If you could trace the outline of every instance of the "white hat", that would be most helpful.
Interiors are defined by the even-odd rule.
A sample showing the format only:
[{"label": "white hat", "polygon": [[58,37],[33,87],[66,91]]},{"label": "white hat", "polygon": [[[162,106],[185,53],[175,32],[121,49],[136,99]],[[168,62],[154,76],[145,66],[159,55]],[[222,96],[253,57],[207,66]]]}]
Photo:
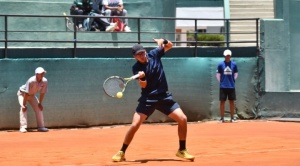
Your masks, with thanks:
[{"label": "white hat", "polygon": [[231,57],[232,53],[229,49],[226,49],[223,54],[225,56],[230,55]]},{"label": "white hat", "polygon": [[37,69],[36,67],[35,74],[47,73],[46,72],[42,67],[38,67]]}]

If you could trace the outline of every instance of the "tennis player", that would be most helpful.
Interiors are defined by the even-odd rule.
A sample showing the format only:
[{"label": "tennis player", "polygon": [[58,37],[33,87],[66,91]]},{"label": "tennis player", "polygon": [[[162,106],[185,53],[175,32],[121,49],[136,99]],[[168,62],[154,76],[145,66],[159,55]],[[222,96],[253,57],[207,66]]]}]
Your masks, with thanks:
[{"label": "tennis player", "polygon": [[141,95],[139,99],[139,103],[133,116],[132,123],[126,135],[122,146],[120,150],[112,158],[113,161],[118,162],[125,160],[125,152],[127,148],[131,142],[136,132],[140,126],[156,109],[169,117],[179,123],[178,124],[179,148],[176,154],[178,157],[193,161],[195,157],[189,154],[186,148],[187,126],[187,118],[181,109],[178,103],[173,100],[172,94],[168,92],[168,86],[166,78],[161,59],[167,51],[171,49],[173,45],[170,41],[163,39],[152,39],[157,43],[159,47],[154,49],[147,53],[143,46],[139,44],[135,44],[132,48],[132,52],[133,56],[137,61],[132,68],[134,74],[141,74],[138,80],[142,90]]}]

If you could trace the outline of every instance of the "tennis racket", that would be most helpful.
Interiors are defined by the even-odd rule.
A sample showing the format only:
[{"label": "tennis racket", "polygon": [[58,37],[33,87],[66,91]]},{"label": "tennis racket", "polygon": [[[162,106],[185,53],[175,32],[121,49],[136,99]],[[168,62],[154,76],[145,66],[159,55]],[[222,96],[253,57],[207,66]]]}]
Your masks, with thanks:
[{"label": "tennis racket", "polygon": [[125,90],[126,86],[130,81],[135,79],[139,77],[139,74],[135,74],[137,75],[132,76],[129,78],[124,78],[117,76],[112,76],[108,78],[104,81],[103,86],[104,91],[108,96],[113,97],[117,97],[117,93],[119,92],[123,93]]},{"label": "tennis racket", "polygon": [[65,17],[66,26],[67,30],[71,31],[75,31],[74,30],[75,27],[77,30],[77,26],[75,26],[72,20],[68,17],[67,16],[65,12],[63,14]]}]

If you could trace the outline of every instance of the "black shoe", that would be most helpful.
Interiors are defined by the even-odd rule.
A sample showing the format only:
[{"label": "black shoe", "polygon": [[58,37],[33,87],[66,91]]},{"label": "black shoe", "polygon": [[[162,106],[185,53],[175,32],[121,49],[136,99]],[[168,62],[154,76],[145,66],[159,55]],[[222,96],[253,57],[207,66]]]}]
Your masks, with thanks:
[{"label": "black shoe", "polygon": [[225,123],[224,118],[222,118],[218,121],[221,123],[224,123],[224,121]]}]

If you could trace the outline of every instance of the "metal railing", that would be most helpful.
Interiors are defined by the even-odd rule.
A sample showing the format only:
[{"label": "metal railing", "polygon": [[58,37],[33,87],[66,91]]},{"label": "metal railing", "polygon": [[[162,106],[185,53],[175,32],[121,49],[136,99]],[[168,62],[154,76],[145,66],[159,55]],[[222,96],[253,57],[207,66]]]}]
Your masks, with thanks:
[{"label": "metal railing", "polygon": [[[229,47],[231,43],[254,43],[259,50],[259,18],[252,18],[230,19],[218,19],[196,18],[186,18],[164,17],[119,17],[122,18],[127,18],[130,20],[137,20],[135,27],[137,27],[136,31],[126,32],[127,33],[137,34],[136,40],[80,40],[77,38],[77,34],[82,32],[77,31],[69,32],[67,33],[73,33],[73,40],[33,40],[13,39],[9,39],[8,34],[12,32],[21,32],[25,33],[40,32],[66,32],[66,30],[45,30],[40,30],[36,31],[28,30],[9,30],[8,18],[41,18],[45,19],[50,18],[65,18],[65,16],[41,15],[0,15],[0,18],[4,18],[3,22],[4,26],[4,30],[0,30],[0,33],[4,33],[3,38],[4,39],[0,39],[0,43],[4,43],[4,58],[8,58],[8,43],[12,42],[23,43],[27,42],[42,43],[73,43],[73,57],[76,57],[76,49],[78,43],[154,43],[151,41],[141,40],[141,34],[157,34],[155,33],[163,34],[167,34],[171,35],[182,34],[182,32],[176,32],[176,29],[172,32],[151,31],[143,30],[141,23],[142,20],[159,20],[163,21],[170,20],[175,22],[177,20],[183,20],[194,21],[193,34],[194,32],[194,41],[181,40],[179,41],[171,41],[176,44],[182,43],[189,44],[195,46],[195,53],[197,56],[197,49],[199,44],[222,44],[226,47]],[[217,34],[226,36],[224,41],[199,41],[197,38],[198,34],[204,34],[198,31],[198,21],[224,21],[224,31],[216,33],[204,33],[207,34]],[[244,32],[230,32],[230,22],[235,21],[244,21],[247,20],[251,20],[255,22],[255,31]],[[229,36],[234,34],[250,34],[255,35],[255,40],[246,40],[232,41]],[[91,17],[89,18],[110,18],[112,17],[100,16],[67,16],[74,19]]]}]

